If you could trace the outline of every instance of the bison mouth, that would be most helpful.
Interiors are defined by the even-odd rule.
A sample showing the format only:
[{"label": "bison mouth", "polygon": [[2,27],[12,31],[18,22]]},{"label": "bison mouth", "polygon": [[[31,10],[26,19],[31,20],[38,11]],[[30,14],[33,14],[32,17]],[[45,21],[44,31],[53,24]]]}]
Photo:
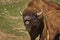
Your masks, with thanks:
[{"label": "bison mouth", "polygon": [[24,23],[27,31],[30,31],[31,29],[31,25],[29,21],[25,21]]}]

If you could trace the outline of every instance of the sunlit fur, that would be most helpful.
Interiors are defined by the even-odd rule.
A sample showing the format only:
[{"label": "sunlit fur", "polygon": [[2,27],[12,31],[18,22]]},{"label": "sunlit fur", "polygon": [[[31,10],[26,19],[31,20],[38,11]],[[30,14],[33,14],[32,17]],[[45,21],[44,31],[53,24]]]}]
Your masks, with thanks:
[{"label": "sunlit fur", "polygon": [[[42,8],[45,9],[45,12],[43,12],[48,14],[47,12],[52,11],[52,10],[60,10],[60,5],[54,2],[51,1],[50,2],[47,2],[46,0],[32,0],[28,5],[27,8],[24,10],[24,12],[23,12],[23,17],[24,17],[24,15],[26,15],[27,14],[30,13],[30,15],[35,11],[37,12],[35,14],[40,12]],[[33,32],[32,31],[30,32],[28,31],[30,33],[31,40],[35,40],[36,37],[34,38],[32,37],[33,35],[31,35],[32,33],[34,33],[34,31]],[[41,23],[45,24],[43,23],[43,18],[44,16],[42,16],[42,19],[41,19],[41,16],[40,16],[40,20],[42,20],[42,22]],[[37,23],[39,24],[36,20]],[[30,11],[33,11],[33,12]],[[34,28],[32,30],[34,29],[35,30]],[[30,12],[31,12],[31,13]],[[45,15],[45,14],[44,14]],[[48,21],[49,21],[49,20]],[[41,25],[41,24],[40,24]],[[41,26],[42,27],[42,26]],[[36,28],[36,27],[35,28]],[[33,39],[32,38],[33,38]]]},{"label": "sunlit fur", "polygon": [[57,34],[60,34],[60,10],[55,10],[50,13],[48,11],[49,14],[45,16],[45,21],[46,19],[45,23],[49,31],[49,40],[54,40],[54,39]]}]

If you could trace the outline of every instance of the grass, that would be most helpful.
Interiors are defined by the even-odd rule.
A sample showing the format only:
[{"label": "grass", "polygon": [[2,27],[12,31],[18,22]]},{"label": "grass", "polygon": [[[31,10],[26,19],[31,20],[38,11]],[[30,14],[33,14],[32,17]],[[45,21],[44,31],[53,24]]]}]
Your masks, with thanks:
[{"label": "grass", "polygon": [[[28,4],[28,0],[24,1],[18,3],[12,2],[9,4],[4,4],[0,3],[0,31],[11,34],[17,35],[17,36],[25,34],[24,32],[19,32],[16,30],[17,28],[21,28],[24,27],[23,24],[22,16],[20,16],[19,12],[19,8],[24,8],[22,10],[27,6],[24,6]],[[15,28],[15,31],[14,29]]]}]

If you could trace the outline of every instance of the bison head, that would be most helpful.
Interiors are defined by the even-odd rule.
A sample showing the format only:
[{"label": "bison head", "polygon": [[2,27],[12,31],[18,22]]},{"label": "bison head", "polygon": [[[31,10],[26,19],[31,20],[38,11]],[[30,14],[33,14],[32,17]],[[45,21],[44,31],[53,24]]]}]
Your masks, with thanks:
[{"label": "bison head", "polygon": [[37,17],[37,12],[35,11],[28,11],[23,13],[23,18],[24,24],[26,28],[26,30],[31,31],[32,28],[34,30],[35,28],[35,30],[39,28],[39,19]]}]

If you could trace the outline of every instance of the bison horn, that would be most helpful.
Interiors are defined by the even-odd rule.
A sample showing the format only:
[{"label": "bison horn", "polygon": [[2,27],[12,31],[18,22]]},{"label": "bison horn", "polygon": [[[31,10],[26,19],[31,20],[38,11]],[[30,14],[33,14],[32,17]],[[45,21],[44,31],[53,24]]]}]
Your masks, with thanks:
[{"label": "bison horn", "polygon": [[21,8],[19,8],[19,12],[22,17],[22,13]]},{"label": "bison horn", "polygon": [[20,11],[20,15],[22,16],[22,11]]},{"label": "bison horn", "polygon": [[41,12],[37,13],[37,15],[41,15],[44,11],[44,9],[41,9]]}]

